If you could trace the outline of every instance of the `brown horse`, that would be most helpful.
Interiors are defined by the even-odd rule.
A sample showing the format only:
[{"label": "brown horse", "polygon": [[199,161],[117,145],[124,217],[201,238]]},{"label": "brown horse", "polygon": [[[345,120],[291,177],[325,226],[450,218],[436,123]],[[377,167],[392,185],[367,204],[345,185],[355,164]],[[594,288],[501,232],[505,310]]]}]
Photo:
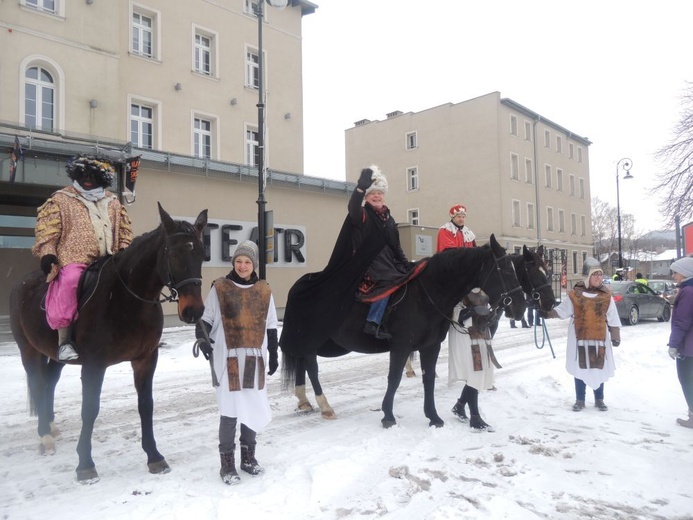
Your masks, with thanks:
[{"label": "brown horse", "polygon": [[[174,221],[159,204],[161,226],[136,238],[128,248],[104,260],[97,277],[95,287],[87,289],[89,295],[80,302],[79,316],[72,331],[81,356],[70,364],[81,364],[82,398],[82,427],[77,448],[79,463],[76,470],[79,483],[93,483],[99,480],[92,456],[92,432],[100,407],[100,395],[106,370],[109,366],[130,360],[133,369],[142,431],[142,446],[148,457],[148,465],[150,473],[167,473],[171,469],[157,449],[153,431],[153,411],[152,384],[158,357],[158,347],[163,327],[162,301],[178,301],[178,318],[187,323],[195,323],[201,316],[205,307],[201,295],[201,266],[205,255],[202,234],[207,222],[207,209],[201,212],[193,225],[183,221]],[[39,270],[28,275],[13,288],[10,299],[10,323],[27,375],[31,399],[35,405],[42,451],[47,454],[55,453],[54,432],[54,392],[64,364],[57,361],[57,332],[48,327],[43,303],[47,290],[46,276]],[[171,294],[160,301],[163,286],[167,286]]]}]

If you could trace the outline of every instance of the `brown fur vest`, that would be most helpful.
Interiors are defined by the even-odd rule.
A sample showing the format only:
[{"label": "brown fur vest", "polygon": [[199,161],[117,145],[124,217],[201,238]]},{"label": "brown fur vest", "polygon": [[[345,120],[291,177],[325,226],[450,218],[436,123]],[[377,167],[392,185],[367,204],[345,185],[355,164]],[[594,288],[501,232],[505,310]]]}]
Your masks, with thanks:
[{"label": "brown fur vest", "polygon": [[218,296],[227,348],[231,349],[244,347],[249,348],[261,348],[263,343],[266,331],[266,322],[271,293],[269,285],[266,281],[260,280],[248,288],[240,288],[231,281],[225,278],[218,278],[214,283]]}]

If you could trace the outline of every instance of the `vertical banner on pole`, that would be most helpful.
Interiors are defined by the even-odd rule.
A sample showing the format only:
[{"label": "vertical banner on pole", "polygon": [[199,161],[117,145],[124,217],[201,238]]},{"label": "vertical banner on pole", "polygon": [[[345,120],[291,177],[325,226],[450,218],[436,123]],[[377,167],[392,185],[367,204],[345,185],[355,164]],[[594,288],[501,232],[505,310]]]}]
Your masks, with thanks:
[{"label": "vertical banner on pole", "polygon": [[681,230],[683,241],[683,255],[688,256],[693,254],[693,222],[691,222],[682,226],[681,225]]},{"label": "vertical banner on pole", "polygon": [[265,212],[265,241],[266,261],[267,264],[274,263],[275,256],[274,243],[274,237],[273,212],[274,211],[270,210]]}]

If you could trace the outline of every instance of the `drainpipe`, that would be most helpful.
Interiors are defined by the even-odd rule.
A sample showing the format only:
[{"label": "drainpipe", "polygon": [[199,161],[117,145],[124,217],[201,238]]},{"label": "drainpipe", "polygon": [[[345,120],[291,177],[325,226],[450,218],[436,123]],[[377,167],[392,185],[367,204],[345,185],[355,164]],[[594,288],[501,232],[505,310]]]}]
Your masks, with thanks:
[{"label": "drainpipe", "polygon": [[542,117],[538,116],[534,119],[533,125],[534,141],[533,139],[534,149],[533,151],[534,155],[535,199],[536,226],[537,246],[541,244],[542,239],[541,236],[540,201],[538,157],[537,142],[537,131],[538,123],[541,118]]}]

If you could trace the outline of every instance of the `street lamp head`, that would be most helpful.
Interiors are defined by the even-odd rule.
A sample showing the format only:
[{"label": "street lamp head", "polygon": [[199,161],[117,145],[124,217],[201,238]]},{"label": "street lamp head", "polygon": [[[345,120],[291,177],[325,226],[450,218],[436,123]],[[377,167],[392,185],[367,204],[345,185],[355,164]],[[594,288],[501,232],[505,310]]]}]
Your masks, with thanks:
[{"label": "street lamp head", "polygon": [[625,180],[634,178],[633,175],[631,175],[630,171],[626,171],[626,175],[622,178]]},{"label": "street lamp head", "polygon": [[276,8],[281,9],[285,8],[288,4],[288,0],[265,0],[269,5]]}]

